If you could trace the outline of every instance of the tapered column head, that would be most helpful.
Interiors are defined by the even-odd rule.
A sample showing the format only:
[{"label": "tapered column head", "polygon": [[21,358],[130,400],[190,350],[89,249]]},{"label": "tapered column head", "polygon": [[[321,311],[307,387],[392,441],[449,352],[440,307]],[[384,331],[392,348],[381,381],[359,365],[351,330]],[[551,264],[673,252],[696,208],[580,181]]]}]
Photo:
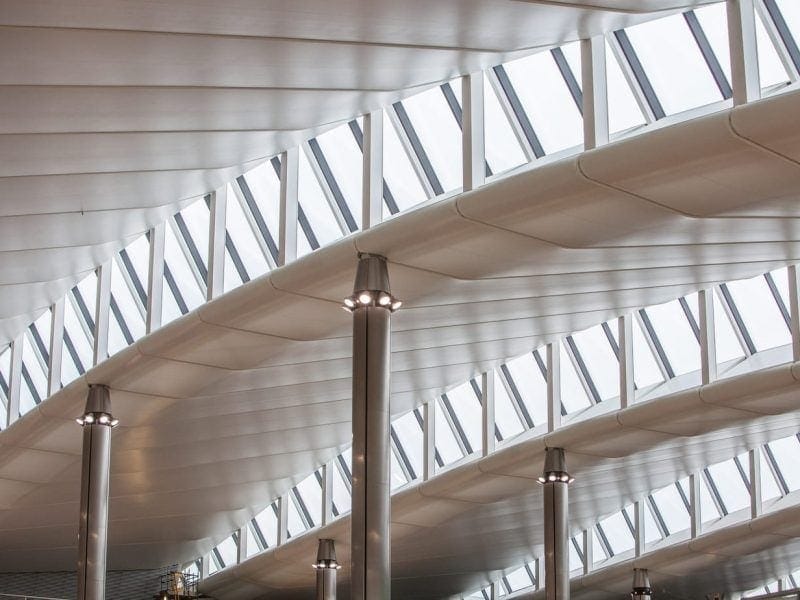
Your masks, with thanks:
[{"label": "tapered column head", "polygon": [[319,539],[318,549],[316,562],[312,565],[316,569],[340,569],[341,567],[338,563],[336,557],[334,540],[330,539]]},{"label": "tapered column head", "polygon": [[543,475],[538,478],[539,483],[543,484],[548,483],[570,483],[575,480],[567,473],[565,453],[563,448],[546,448]]},{"label": "tapered column head", "polygon": [[84,425],[99,424],[114,427],[118,424],[118,420],[114,418],[111,412],[111,408],[110,389],[105,385],[94,384],[90,385],[84,414],[75,420],[80,425]]},{"label": "tapered column head", "polygon": [[631,594],[631,600],[651,600],[652,594],[649,577],[647,569],[634,568],[633,587]]},{"label": "tapered column head", "polygon": [[368,254],[360,254],[354,286],[353,295],[344,299],[344,309],[352,312],[357,309],[371,306],[385,308],[394,313],[403,303],[391,294],[386,260],[383,256]]}]

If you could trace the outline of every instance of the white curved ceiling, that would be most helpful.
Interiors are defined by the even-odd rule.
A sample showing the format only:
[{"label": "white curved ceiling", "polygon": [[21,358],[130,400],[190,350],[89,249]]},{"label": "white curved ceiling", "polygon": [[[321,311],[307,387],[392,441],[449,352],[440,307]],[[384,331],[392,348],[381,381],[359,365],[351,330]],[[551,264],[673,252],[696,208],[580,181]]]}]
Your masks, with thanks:
[{"label": "white curved ceiling", "polygon": [[[392,595],[403,598],[443,598],[486,586],[507,570],[543,556],[542,488],[535,481],[542,472],[545,447],[565,447],[568,470],[576,479],[570,486],[570,530],[580,531],[649,493],[712,463],[728,459],[763,442],[795,433],[800,420],[794,399],[800,387],[800,370],[797,364],[768,369],[642,403],[613,413],[598,405],[604,415],[589,416],[554,433],[532,437],[503,448],[488,457],[467,463],[394,495],[392,507]],[[318,538],[335,539],[341,564],[339,592],[346,596],[349,589],[350,519],[348,514],[329,525],[309,532],[217,573],[202,585],[203,592],[221,600],[276,598],[284,600],[307,598],[314,588],[314,571],[307,566],[315,554]],[[613,579],[593,574],[595,587]],[[700,539],[692,541],[694,549],[705,547]],[[650,560],[643,558],[637,564],[652,567]],[[761,569],[762,582],[772,571]]]},{"label": "white curved ceiling", "polygon": [[268,157],[309,138],[333,124],[387,104],[425,86],[544,47],[620,27],[651,17],[651,12],[703,4],[706,0],[517,2],[509,0],[452,0],[397,2],[388,0],[284,1],[233,0],[225,3],[158,0],[141,4],[122,1],[41,1],[7,0],[0,11],[0,311],[0,343],[9,341],[87,272],[109,258],[116,250],[180,208],[180,201],[209,192]]},{"label": "white curved ceiling", "polygon": [[[424,206],[313,253],[221,297],[135,343],[87,373],[0,433],[0,531],[13,552],[2,555],[2,568],[67,568],[73,562],[78,492],[80,437],[72,418],[81,411],[88,381],[111,386],[115,414],[123,421],[113,436],[110,560],[113,567],[142,566],[143,556],[155,565],[200,556],[288,488],[293,481],[333,456],[350,438],[350,320],[339,304],[349,294],[358,250],[387,255],[394,292],[407,303],[393,319],[392,408],[396,415],[443,390],[535,346],[641,306],[666,301],[713,283],[755,275],[799,258],[800,210],[795,191],[800,188],[800,127],[793,117],[800,106],[800,93],[795,92],[640,136],[552,164],[526,170],[467,194]],[[697,215],[686,215],[689,199],[696,200]]]}]

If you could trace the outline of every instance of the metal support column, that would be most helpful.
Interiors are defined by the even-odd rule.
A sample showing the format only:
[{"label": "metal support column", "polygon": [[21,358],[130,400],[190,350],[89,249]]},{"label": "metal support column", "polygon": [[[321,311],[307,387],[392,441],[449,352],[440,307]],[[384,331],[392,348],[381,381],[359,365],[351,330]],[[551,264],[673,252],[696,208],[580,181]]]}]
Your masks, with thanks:
[{"label": "metal support column", "polygon": [[330,462],[323,465],[321,472],[321,525],[326,525],[333,520],[333,474],[334,464]]},{"label": "metal support column", "polygon": [[316,600],[336,600],[336,587],[337,571],[341,568],[336,559],[334,540],[330,539],[319,539],[319,544],[316,562],[313,566],[316,571]]},{"label": "metal support column", "polygon": [[391,485],[390,462],[390,329],[391,313],[400,307],[400,302],[391,295],[386,259],[380,256],[363,254],[359,258],[353,295],[344,300],[345,308],[353,312],[353,419],[351,549],[351,583],[353,600],[387,600],[390,596],[390,497]]},{"label": "metal support column", "polygon": [[635,568],[634,570],[633,583],[631,595],[631,600],[651,600],[652,596],[652,592],[647,569]]},{"label": "metal support column", "polygon": [[244,524],[237,532],[237,542],[236,563],[238,564],[244,561],[247,557],[247,550],[249,534],[249,528],[248,524]]},{"label": "metal support column", "polygon": [[78,575],[78,600],[105,600],[107,537],[109,480],[111,440],[111,429],[118,423],[111,414],[111,401],[108,387],[101,385],[90,385],[85,413],[75,420],[83,427],[83,443],[77,567]]},{"label": "metal support column", "polygon": [[288,504],[290,500],[287,492],[278,499],[277,541],[277,545],[283,545],[288,539]]},{"label": "metal support column", "polygon": [[545,585],[546,600],[568,600],[570,596],[569,582],[568,487],[572,480],[566,469],[565,454],[563,448],[546,448],[544,471],[538,482],[544,486]]}]

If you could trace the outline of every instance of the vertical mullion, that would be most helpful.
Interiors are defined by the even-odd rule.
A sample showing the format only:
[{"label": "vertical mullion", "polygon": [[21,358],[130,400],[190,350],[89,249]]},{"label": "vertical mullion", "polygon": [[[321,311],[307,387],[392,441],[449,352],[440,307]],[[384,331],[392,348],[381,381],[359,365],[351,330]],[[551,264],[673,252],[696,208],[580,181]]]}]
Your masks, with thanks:
[{"label": "vertical mullion", "polygon": [[20,402],[22,379],[22,359],[24,340],[23,334],[18,334],[12,341],[10,345],[10,354],[9,390],[7,398],[6,413],[6,428],[13,423],[19,418],[20,408]]},{"label": "vertical mullion", "polygon": [[[625,408],[633,404],[635,400],[635,385],[633,343],[633,331],[632,327],[633,319],[633,314],[626,314],[618,318],[618,333],[619,343],[617,346],[617,353],[619,368],[620,407]],[[604,328],[609,342],[615,341],[611,335],[610,329],[604,322]]]},{"label": "vertical mullion", "polygon": [[280,159],[280,188],[279,211],[279,234],[277,266],[283,266],[297,258],[297,226],[299,203],[299,148],[295,147],[283,152]]},{"label": "vertical mullion", "polygon": [[728,31],[731,64],[733,99],[734,107],[758,99],[762,96],[759,71],[756,29],[756,18],[753,0],[727,0],[727,9]]},{"label": "vertical mullion", "polygon": [[789,294],[790,329],[792,341],[793,357],[793,361],[800,361],[800,277],[798,273],[797,265],[790,265],[787,270]]},{"label": "vertical mullion", "polygon": [[147,302],[145,325],[146,333],[150,333],[161,326],[163,301],[163,286],[165,270],[165,223],[163,222],[153,227],[148,233],[149,250],[148,261]]},{"label": "vertical mullion", "polygon": [[109,313],[111,308],[111,262],[107,261],[96,269],[97,279],[94,326],[93,366],[109,357],[108,356]]},{"label": "vertical mullion", "polygon": [[383,214],[384,181],[383,176],[383,110],[379,109],[364,115],[364,130],[361,136],[362,141],[359,145],[362,151],[362,205],[361,214],[362,218],[361,229],[365,230],[381,222]]},{"label": "vertical mullion", "polygon": [[547,366],[547,373],[546,377],[547,389],[547,429],[549,433],[560,427],[562,414],[561,407],[561,371],[559,342],[554,343],[549,343],[546,348]]},{"label": "vertical mullion", "polygon": [[[610,135],[607,76],[607,62],[605,40],[604,36],[595,36],[590,38],[581,40],[581,74],[583,91],[580,95],[580,110],[583,117],[584,149],[589,150],[608,143]],[[571,76],[576,88],[578,83]],[[573,96],[578,102],[578,97],[573,92]]]},{"label": "vertical mullion", "polygon": [[698,291],[699,318],[700,322],[698,327],[701,356],[701,384],[709,384],[718,378],[718,365],[716,345],[714,305],[713,298],[713,288]]},{"label": "vertical mullion", "polygon": [[[485,157],[485,141],[484,79],[482,70],[461,77],[463,110],[461,119],[462,141],[462,191],[469,191],[483,185],[486,179],[492,172]],[[447,84],[453,96],[452,88]]]},{"label": "vertical mullion", "polygon": [[224,278],[225,250],[227,233],[226,229],[227,185],[212,192],[211,196],[206,196],[206,200],[210,214],[207,256],[206,291],[206,300],[211,300],[224,293]]},{"label": "vertical mullion", "polygon": [[483,372],[481,378],[481,390],[482,428],[482,455],[487,456],[495,450],[496,434],[495,407],[494,371]]},{"label": "vertical mullion", "polygon": [[[392,215],[397,214],[400,210],[388,185],[384,178],[382,182],[382,187],[383,199],[390,214]],[[364,134],[356,120],[351,120],[348,124],[360,150],[364,153]],[[380,118],[383,119],[383,113]],[[383,160],[382,155],[380,160]]]}]

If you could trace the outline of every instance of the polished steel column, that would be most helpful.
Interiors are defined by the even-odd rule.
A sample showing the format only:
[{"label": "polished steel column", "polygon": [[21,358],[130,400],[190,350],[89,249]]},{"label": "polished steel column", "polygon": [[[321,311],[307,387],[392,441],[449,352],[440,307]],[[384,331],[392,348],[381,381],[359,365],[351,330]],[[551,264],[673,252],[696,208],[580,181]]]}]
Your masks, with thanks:
[{"label": "polished steel column", "polygon": [[316,600],[336,600],[336,581],[337,577],[336,572],[341,568],[336,559],[334,540],[330,539],[319,539],[319,543],[316,563],[313,566],[316,571]]},{"label": "polished steel column", "polygon": [[547,448],[543,475],[538,479],[544,488],[545,579],[546,600],[568,600],[570,596],[569,581],[568,522],[568,486],[573,480],[567,472],[564,450],[560,448]]},{"label": "polished steel column", "polygon": [[90,385],[85,414],[75,420],[83,427],[82,467],[77,567],[78,573],[77,600],[104,600],[105,596],[108,508],[111,429],[118,423],[111,414],[109,388],[102,385]]},{"label": "polished steel column", "polygon": [[634,568],[633,587],[631,594],[631,600],[652,600],[652,592],[647,569]]},{"label": "polished steel column", "polygon": [[353,295],[344,300],[345,308],[353,313],[353,413],[351,551],[351,580],[353,600],[385,600],[390,598],[390,402],[390,315],[401,303],[391,296],[386,261],[380,256],[361,254],[359,259]]}]

